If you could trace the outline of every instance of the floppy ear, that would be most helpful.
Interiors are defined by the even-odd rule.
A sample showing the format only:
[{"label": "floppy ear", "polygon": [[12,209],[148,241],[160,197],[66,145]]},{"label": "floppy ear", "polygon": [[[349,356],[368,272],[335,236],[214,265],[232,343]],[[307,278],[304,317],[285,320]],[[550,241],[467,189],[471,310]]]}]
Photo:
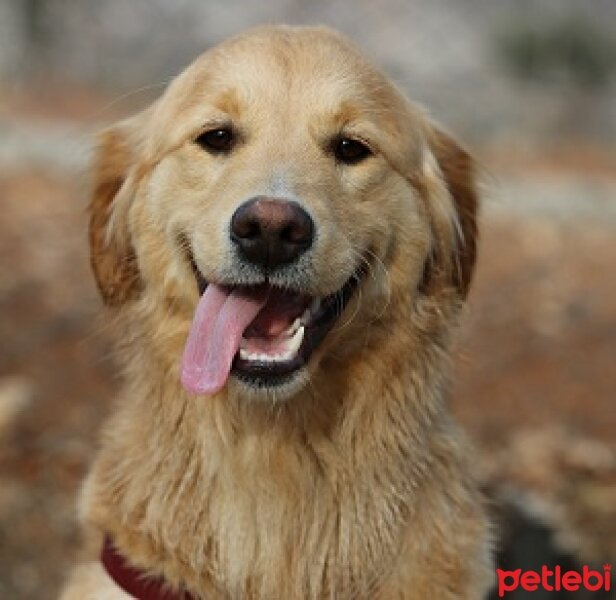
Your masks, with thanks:
[{"label": "floppy ear", "polygon": [[108,130],[101,134],[94,166],[94,182],[92,196],[89,208],[90,214],[89,235],[91,264],[99,290],[105,303],[110,306],[120,305],[134,295],[140,284],[136,257],[130,242],[127,223],[127,195],[131,193],[129,177],[135,163],[136,147],[133,133],[134,123],[130,120]]},{"label": "floppy ear", "polygon": [[[472,158],[452,137],[435,127],[431,127],[428,137],[428,143],[454,205],[453,239],[449,245],[451,256],[441,258],[447,263],[443,270],[451,277],[453,284],[463,299],[467,296],[475,264],[478,232],[477,227],[478,196],[475,177],[475,166]],[[431,267],[429,265],[426,275],[429,280]]]}]

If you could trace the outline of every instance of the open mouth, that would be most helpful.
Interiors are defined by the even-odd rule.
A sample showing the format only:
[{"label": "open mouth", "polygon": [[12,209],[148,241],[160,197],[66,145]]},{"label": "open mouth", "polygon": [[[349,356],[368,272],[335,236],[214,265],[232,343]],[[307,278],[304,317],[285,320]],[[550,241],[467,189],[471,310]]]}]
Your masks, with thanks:
[{"label": "open mouth", "polygon": [[182,383],[189,392],[197,394],[212,394],[222,389],[231,373],[243,381],[257,387],[273,387],[290,381],[295,373],[303,367],[341,315],[363,275],[363,270],[356,271],[337,292],[323,298],[313,297],[296,290],[285,289],[266,283],[255,286],[229,286],[206,282],[195,263],[191,261],[201,296],[187,341],[182,364]]}]

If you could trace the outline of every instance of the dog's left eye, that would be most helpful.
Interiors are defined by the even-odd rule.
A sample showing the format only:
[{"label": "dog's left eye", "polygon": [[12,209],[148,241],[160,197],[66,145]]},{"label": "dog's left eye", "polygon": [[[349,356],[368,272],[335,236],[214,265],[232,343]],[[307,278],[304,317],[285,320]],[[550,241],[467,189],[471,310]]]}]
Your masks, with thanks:
[{"label": "dog's left eye", "polygon": [[232,130],[228,128],[221,128],[207,131],[198,136],[195,140],[196,143],[206,150],[212,153],[227,153],[233,148],[234,138]]},{"label": "dog's left eye", "polygon": [[350,165],[355,164],[363,160],[373,153],[367,145],[360,141],[355,139],[342,137],[334,141],[333,148],[334,155],[339,162]]}]

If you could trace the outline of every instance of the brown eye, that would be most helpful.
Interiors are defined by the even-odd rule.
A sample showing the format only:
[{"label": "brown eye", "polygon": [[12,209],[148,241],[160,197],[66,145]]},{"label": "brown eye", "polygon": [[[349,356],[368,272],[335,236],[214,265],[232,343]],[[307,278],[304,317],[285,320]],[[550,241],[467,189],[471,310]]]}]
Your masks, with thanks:
[{"label": "brown eye", "polygon": [[355,164],[363,160],[371,154],[371,151],[369,147],[363,143],[357,140],[349,138],[340,138],[334,141],[333,150],[336,159],[340,162],[351,165]]},{"label": "brown eye", "polygon": [[224,153],[228,153],[232,148],[234,140],[234,136],[232,130],[228,128],[221,128],[207,131],[197,137],[195,142],[203,148],[211,153],[217,154]]}]

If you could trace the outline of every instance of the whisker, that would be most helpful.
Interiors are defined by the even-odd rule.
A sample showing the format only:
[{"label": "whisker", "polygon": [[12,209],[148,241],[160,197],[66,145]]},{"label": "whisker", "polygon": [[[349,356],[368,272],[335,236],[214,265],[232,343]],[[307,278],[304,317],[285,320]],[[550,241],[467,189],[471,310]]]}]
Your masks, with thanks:
[{"label": "whisker", "polygon": [[161,89],[159,88],[165,87],[172,81],[173,77],[170,77],[157,83],[145,85],[127,92],[118,96],[100,108],[94,115],[94,117],[99,117],[121,102],[127,99],[147,91]]}]

